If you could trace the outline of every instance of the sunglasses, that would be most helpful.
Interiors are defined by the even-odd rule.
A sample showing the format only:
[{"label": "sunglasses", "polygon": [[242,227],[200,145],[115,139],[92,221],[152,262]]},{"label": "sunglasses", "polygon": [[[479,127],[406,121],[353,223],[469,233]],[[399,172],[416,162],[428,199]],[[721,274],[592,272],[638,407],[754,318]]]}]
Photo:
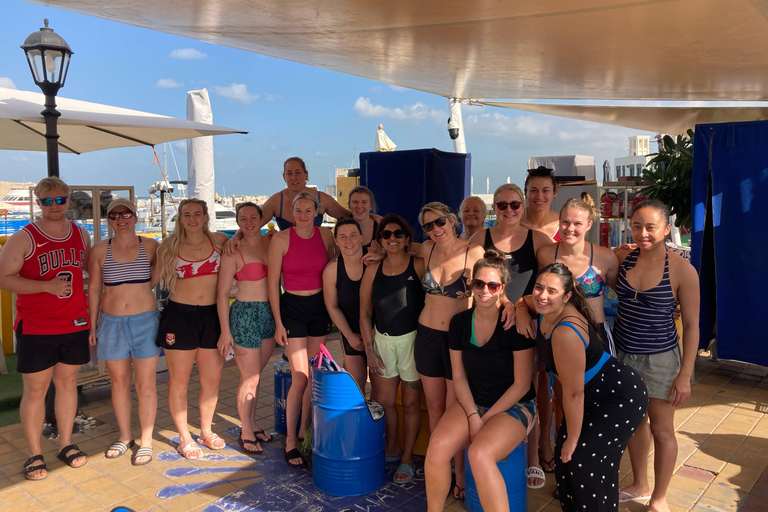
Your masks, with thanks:
[{"label": "sunglasses", "polygon": [[444,227],[448,220],[446,216],[437,218],[433,221],[425,223],[421,227],[427,232],[431,232],[435,226],[440,227]]},{"label": "sunglasses", "polygon": [[122,218],[127,220],[133,217],[134,215],[133,211],[128,210],[127,211],[110,213],[108,214],[108,218],[111,220],[117,220],[122,217]]},{"label": "sunglasses", "polygon": [[68,196],[58,196],[60,197],[51,198],[51,197],[39,199],[42,206],[49,207],[54,203],[54,199],[57,205],[62,205],[67,204]]},{"label": "sunglasses", "polygon": [[400,239],[405,238],[406,234],[405,230],[401,229],[397,229],[393,231],[389,230],[382,230],[380,236],[381,239],[386,240],[390,238],[394,235],[395,238]]},{"label": "sunglasses", "polygon": [[507,202],[501,201],[495,203],[496,208],[500,211],[505,211],[508,207],[514,210],[519,210],[523,203],[520,201],[513,201]]},{"label": "sunglasses", "polygon": [[479,292],[483,291],[486,286],[487,286],[490,293],[494,293],[498,292],[502,285],[501,283],[497,282],[488,282],[478,279],[472,279],[472,286],[475,291]]}]

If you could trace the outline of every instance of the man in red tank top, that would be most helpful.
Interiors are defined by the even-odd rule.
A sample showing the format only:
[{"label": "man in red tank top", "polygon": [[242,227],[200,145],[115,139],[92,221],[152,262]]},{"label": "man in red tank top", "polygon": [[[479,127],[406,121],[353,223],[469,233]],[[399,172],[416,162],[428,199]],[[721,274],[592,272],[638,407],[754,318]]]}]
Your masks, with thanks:
[{"label": "man in red tank top", "polygon": [[87,455],[71,442],[71,434],[77,407],[76,378],[81,365],[89,362],[88,317],[83,282],[83,273],[91,240],[87,231],[66,219],[71,189],[60,178],[51,177],[40,180],[34,192],[42,212],[42,219],[28,225],[10,237],[0,253],[0,288],[17,294],[16,307],[17,371],[23,375],[23,393],[20,410],[22,424],[31,457],[25,462],[23,470],[27,479],[40,481],[48,476],[41,452],[41,436],[44,417],[44,401],[52,379],[56,388],[56,418],[59,429],[61,451],[57,457],[71,467],[80,467],[87,462]]}]

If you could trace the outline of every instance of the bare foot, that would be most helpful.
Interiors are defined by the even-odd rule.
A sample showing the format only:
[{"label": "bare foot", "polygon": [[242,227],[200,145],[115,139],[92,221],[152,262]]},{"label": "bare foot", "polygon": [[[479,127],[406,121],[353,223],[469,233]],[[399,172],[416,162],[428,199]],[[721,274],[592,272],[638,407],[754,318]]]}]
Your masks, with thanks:
[{"label": "bare foot", "polygon": [[647,512],[671,512],[665,498],[660,500],[652,500],[648,505]]}]

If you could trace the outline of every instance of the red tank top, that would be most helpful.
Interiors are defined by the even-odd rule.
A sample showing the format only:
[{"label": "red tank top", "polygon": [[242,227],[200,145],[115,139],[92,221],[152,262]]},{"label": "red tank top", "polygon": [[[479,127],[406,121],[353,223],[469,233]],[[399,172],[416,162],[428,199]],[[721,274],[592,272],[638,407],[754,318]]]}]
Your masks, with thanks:
[{"label": "red tank top", "polygon": [[50,335],[71,333],[88,329],[88,316],[82,269],[84,261],[86,246],[81,231],[75,223],[70,221],[70,233],[62,239],[52,237],[46,234],[34,223],[29,224],[21,230],[31,238],[32,251],[24,260],[19,276],[24,278],[48,282],[57,276],[65,276],[72,281],[72,293],[66,297],[59,297],[46,292],[29,294],[18,294],[16,303],[17,313],[14,329],[22,319],[23,334]]},{"label": "red tank top", "polygon": [[298,235],[293,227],[289,228],[290,234],[289,247],[282,261],[283,286],[286,291],[304,291],[320,289],[323,287],[322,280],[322,273],[328,261],[327,252],[319,227],[315,226],[313,236],[308,239],[304,239]]}]

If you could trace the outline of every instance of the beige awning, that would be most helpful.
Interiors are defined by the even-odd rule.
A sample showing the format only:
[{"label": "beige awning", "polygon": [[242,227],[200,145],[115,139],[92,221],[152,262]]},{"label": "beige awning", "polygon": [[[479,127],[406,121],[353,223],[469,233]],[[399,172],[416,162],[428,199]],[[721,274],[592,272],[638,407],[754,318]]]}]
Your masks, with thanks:
[{"label": "beige awning", "polygon": [[[356,1],[340,0],[36,0],[42,4],[386,82],[452,98],[692,100],[768,100],[768,0],[511,0],[505,1],[421,0]],[[52,25],[66,37],[66,26]]]},{"label": "beige awning", "polygon": [[480,101],[481,104],[595,122],[672,135],[681,134],[701,123],[715,123],[745,121],[768,120],[768,103],[765,107],[753,106],[715,106],[711,107],[699,106],[667,106],[585,105],[493,101]]}]

